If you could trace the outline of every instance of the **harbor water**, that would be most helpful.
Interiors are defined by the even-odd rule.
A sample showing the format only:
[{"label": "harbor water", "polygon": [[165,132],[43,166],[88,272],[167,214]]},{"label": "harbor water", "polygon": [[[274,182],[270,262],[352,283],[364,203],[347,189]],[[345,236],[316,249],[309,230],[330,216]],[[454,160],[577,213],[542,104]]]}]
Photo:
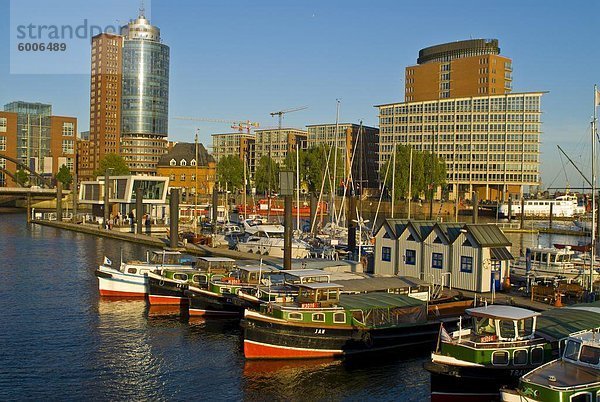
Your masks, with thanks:
[{"label": "harbor water", "polygon": [[37,225],[27,226],[25,214],[5,214],[0,216],[0,346],[0,400],[335,400],[364,400],[368,399],[418,401],[429,400],[429,375],[422,367],[426,354],[411,356],[390,356],[346,361],[248,362],[243,358],[241,331],[238,323],[229,321],[195,321],[181,318],[169,311],[149,309],[143,300],[106,300],[99,297],[94,271],[106,255],[115,263],[119,262],[121,249],[124,259],[144,258],[146,248],[140,246]]},{"label": "harbor water", "polygon": [[[27,225],[25,214],[2,214],[0,218],[0,329],[0,400],[330,400],[385,400],[424,401],[429,400],[429,375],[422,367],[429,354],[376,356],[355,360],[297,361],[245,361],[242,351],[242,331],[236,321],[207,321],[183,318],[171,310],[149,308],[144,300],[112,300],[99,298],[94,271],[106,255],[117,265],[120,259],[141,259],[145,257],[146,247],[37,225]],[[548,245],[554,242],[577,244],[581,239],[562,236],[509,234],[515,255],[522,248],[538,244]]]}]

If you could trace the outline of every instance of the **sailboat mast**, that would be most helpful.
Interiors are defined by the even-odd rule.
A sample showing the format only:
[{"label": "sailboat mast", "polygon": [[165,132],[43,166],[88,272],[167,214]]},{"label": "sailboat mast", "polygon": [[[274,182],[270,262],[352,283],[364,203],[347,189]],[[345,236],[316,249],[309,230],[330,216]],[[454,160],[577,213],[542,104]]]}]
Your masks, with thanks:
[{"label": "sailboat mast", "polygon": [[391,218],[394,218],[395,189],[395,182],[396,160],[396,148],[395,135],[394,137],[393,149],[392,160],[392,190],[391,211]]},{"label": "sailboat mast", "polygon": [[595,192],[596,180],[596,141],[597,119],[597,109],[598,101],[597,103],[598,93],[597,86],[594,84],[594,109],[591,134],[592,140],[592,159],[591,163],[592,175],[592,216],[591,239],[591,251],[590,268],[589,291],[593,293],[593,284],[594,262],[596,251],[596,196]]},{"label": "sailboat mast", "polygon": [[413,155],[413,149],[411,146],[410,153],[409,172],[409,176],[408,197],[408,210],[407,219],[411,220],[411,209],[412,189],[412,175]]},{"label": "sailboat mast", "polygon": [[300,181],[299,158],[299,142],[297,142],[296,145],[296,204],[297,212],[296,217],[297,225],[297,229],[300,233]]},{"label": "sailboat mast", "polygon": [[198,134],[199,130],[197,127],[195,135],[195,166],[194,195],[194,231],[195,235],[197,232],[198,214],[197,216],[198,194],[198,166],[199,162],[198,155]]},{"label": "sailboat mast", "polygon": [[337,183],[337,156],[338,152],[339,130],[339,118],[340,100],[336,98],[336,120],[334,137],[333,144],[334,159],[333,176],[333,182],[331,198],[332,202],[331,201],[332,209],[331,220],[332,226],[334,222],[336,214],[335,211],[335,199]]}]

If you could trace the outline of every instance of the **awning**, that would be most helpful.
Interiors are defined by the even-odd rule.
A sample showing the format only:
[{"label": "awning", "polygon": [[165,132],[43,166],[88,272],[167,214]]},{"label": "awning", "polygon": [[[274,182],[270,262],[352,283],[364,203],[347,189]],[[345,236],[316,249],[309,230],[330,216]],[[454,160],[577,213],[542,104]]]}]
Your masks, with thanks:
[{"label": "awning", "polygon": [[514,258],[510,252],[508,251],[506,247],[496,247],[490,249],[492,258],[494,260],[502,261],[513,260]]}]

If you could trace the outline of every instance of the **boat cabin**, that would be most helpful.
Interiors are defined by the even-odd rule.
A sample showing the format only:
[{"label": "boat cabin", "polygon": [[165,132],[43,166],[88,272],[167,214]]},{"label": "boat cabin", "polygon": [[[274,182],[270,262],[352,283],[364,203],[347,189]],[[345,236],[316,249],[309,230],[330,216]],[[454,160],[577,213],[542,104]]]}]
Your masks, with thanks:
[{"label": "boat cabin", "polygon": [[156,251],[147,251],[147,260],[149,264],[164,265],[180,265],[184,264],[188,265],[192,265],[195,260],[191,257],[183,254],[178,251],[154,250]]},{"label": "boat cabin", "polygon": [[276,268],[267,266],[245,266],[239,268],[239,279],[240,283],[257,285],[261,284],[265,280],[272,274],[278,274],[282,271]]},{"label": "boat cabin", "polygon": [[226,273],[231,272],[235,267],[235,260],[230,258],[222,257],[198,257],[196,263],[196,268],[203,271],[212,272],[217,273],[215,272]]},{"label": "boat cabin", "polygon": [[584,366],[594,368],[600,370],[600,332],[596,331],[587,331],[587,332],[569,337],[567,341],[563,355],[564,361],[575,363]]},{"label": "boat cabin", "polygon": [[330,274],[322,270],[316,269],[299,269],[295,270],[288,270],[282,271],[284,276],[284,283],[294,285],[310,283],[326,283],[330,282]]},{"label": "boat cabin", "polygon": [[559,264],[566,263],[570,262],[575,252],[568,246],[562,249],[554,248],[547,248],[539,247],[531,249],[531,261],[535,266],[544,265],[546,266],[554,264]]},{"label": "boat cabin", "polygon": [[311,308],[330,307],[339,304],[340,290],[344,286],[332,283],[306,283],[298,285],[298,291],[297,302],[301,308]]},{"label": "boat cabin", "polygon": [[506,342],[513,341],[531,340],[535,337],[536,320],[540,313],[521,308],[511,306],[495,305],[489,305],[491,306],[474,308],[466,310],[467,314],[472,318],[473,322],[472,332],[473,340],[477,342],[495,342],[502,341]]}]

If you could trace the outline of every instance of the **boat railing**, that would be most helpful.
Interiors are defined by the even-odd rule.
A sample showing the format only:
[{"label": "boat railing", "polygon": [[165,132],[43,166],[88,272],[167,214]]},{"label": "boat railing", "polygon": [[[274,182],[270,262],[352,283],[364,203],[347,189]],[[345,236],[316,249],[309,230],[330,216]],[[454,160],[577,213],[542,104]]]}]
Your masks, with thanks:
[{"label": "boat railing", "polygon": [[477,336],[469,335],[467,337],[463,337],[459,340],[457,339],[453,339],[449,343],[457,345],[463,345],[478,349],[488,349],[509,348],[513,348],[537,345],[547,342],[541,338],[528,339],[524,340],[502,341],[498,341],[497,336],[491,335]]}]

